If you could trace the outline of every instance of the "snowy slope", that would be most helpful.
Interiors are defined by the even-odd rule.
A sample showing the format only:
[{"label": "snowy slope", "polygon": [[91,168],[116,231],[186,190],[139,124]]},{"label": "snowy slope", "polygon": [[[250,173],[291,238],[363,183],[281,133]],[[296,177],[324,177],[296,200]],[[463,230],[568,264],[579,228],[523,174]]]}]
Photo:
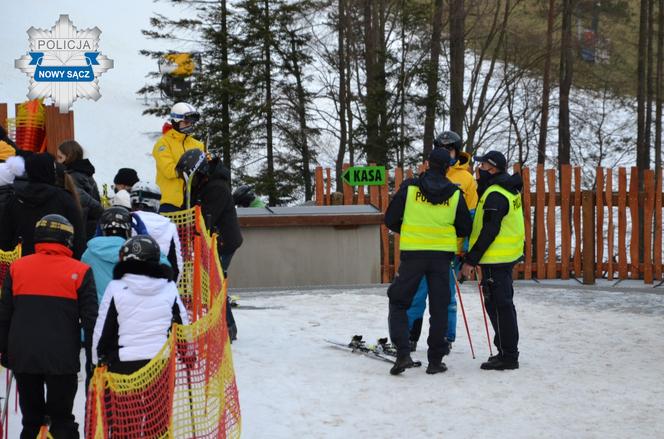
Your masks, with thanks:
[{"label": "snowy slope", "polygon": [[138,54],[139,49],[149,48],[158,49],[163,48],[142,36],[140,30],[148,27],[148,21],[155,11],[177,15],[178,10],[167,5],[146,0],[133,1],[123,0],[108,2],[82,2],[74,0],[43,1],[27,0],[19,2],[5,2],[0,15],[0,26],[3,41],[0,45],[0,102],[10,103],[10,116],[13,116],[13,104],[25,101],[28,89],[28,76],[14,68],[14,60],[28,52],[28,37],[26,32],[31,26],[50,29],[61,14],[69,14],[72,22],[80,29],[97,26],[101,29],[100,49],[103,54],[114,60],[115,67],[101,76],[100,85],[102,97],[97,101],[80,99],[74,103],[75,125],[75,137],[81,143],[97,170],[96,177],[98,183],[111,183],[117,169],[121,167],[134,167],[143,179],[154,180],[154,163],[150,155],[153,144],[160,132],[163,121],[155,117],[140,115],[144,108],[136,93],[146,82],[145,74],[156,69],[156,62]]}]

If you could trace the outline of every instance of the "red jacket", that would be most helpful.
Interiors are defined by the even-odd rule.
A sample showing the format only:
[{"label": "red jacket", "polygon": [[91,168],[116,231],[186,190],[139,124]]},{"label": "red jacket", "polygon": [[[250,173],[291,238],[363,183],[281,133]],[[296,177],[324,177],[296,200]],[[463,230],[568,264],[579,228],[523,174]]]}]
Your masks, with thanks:
[{"label": "red jacket", "polygon": [[3,286],[0,301],[0,351],[7,359],[6,363],[14,372],[40,374],[71,374],[80,370],[79,356],[81,345],[80,329],[84,329],[85,344],[90,344],[98,309],[96,290],[92,271],[89,266],[72,258],[72,251],[64,245],[53,243],[40,243],[35,245],[36,253],[23,257],[12,264]]}]

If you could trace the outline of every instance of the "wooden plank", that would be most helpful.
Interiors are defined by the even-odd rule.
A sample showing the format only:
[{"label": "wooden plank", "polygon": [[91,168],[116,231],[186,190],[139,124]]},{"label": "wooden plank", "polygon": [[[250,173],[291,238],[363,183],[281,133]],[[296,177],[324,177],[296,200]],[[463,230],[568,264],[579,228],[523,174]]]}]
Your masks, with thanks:
[{"label": "wooden plank", "polygon": [[663,173],[661,168],[656,170],[656,187],[655,200],[654,223],[654,241],[653,245],[654,261],[654,277],[658,280],[662,280],[662,209],[662,177]]},{"label": "wooden plank", "polygon": [[[381,239],[382,275],[382,282],[386,283],[391,280],[390,265],[389,231],[383,222],[380,227],[381,231]],[[384,214],[388,206],[389,198],[387,182],[389,179],[389,170],[386,170],[386,183],[378,188],[380,193],[380,211]]]},{"label": "wooden plank", "polygon": [[[520,263],[514,264],[513,269],[513,274],[512,272],[513,279],[518,279],[519,277],[518,275],[521,270],[522,272],[522,262]],[[521,174],[521,166],[517,163],[513,165],[513,174]],[[523,205],[523,200],[521,200],[522,202],[522,207]],[[525,241],[524,244],[525,246]]]},{"label": "wooden plank", "polygon": [[63,141],[75,139],[74,128],[74,111],[70,111],[67,113],[61,114],[58,108],[52,105],[45,107],[46,111],[46,117],[45,126],[47,147],[47,151],[53,155],[55,155],[58,147]]},{"label": "wooden plank", "polygon": [[643,207],[643,249],[644,283],[649,284],[653,283],[652,251],[653,245],[653,229],[652,225],[653,219],[655,180],[654,170],[644,170],[644,187],[646,195]]},{"label": "wooden plank", "polygon": [[631,170],[628,199],[630,212],[631,224],[630,255],[630,271],[632,279],[639,279],[640,277],[639,269],[640,257],[640,251],[639,227],[640,223],[639,214],[639,210],[638,189],[639,191],[638,177],[639,171],[637,167],[632,167]]},{"label": "wooden plank", "polygon": [[582,199],[583,215],[583,285],[593,285],[595,281],[595,228],[594,209],[595,211],[594,195],[592,191],[583,191]]},{"label": "wooden plank", "polygon": [[362,205],[366,204],[365,191],[365,186],[358,186],[357,189],[357,203],[358,205]]},{"label": "wooden plank", "polygon": [[[354,190],[352,186],[348,185],[345,181],[342,182],[343,198],[343,205],[353,205],[353,200]],[[344,172],[345,174],[346,169],[351,166],[347,163],[342,164],[342,176]]]},{"label": "wooden plank", "polygon": [[571,193],[571,180],[572,170],[570,164],[565,164],[561,166],[561,279],[569,279],[570,273],[571,247],[570,197]]},{"label": "wooden plank", "polygon": [[[394,275],[398,272],[400,261],[400,245],[399,234],[395,233],[393,234],[394,246]],[[403,181],[403,169],[399,167],[395,169],[395,183],[394,194],[398,191]]]},{"label": "wooden plank", "polygon": [[7,129],[8,107],[6,103],[0,103],[0,124],[7,132]]},{"label": "wooden plank", "polygon": [[613,183],[612,168],[608,168],[606,178],[606,192],[605,190],[608,217],[607,232],[607,272],[608,280],[613,280],[614,272],[614,233],[613,208]]},{"label": "wooden plank", "polygon": [[523,184],[523,191],[524,221],[525,229],[524,274],[524,279],[532,279],[532,220],[531,207],[530,184],[530,172],[529,168],[524,168],[522,172]]},{"label": "wooden plank", "polygon": [[327,205],[331,205],[331,170],[328,166],[328,168],[326,168],[326,203]]},{"label": "wooden plank", "polygon": [[574,210],[573,215],[575,238],[574,258],[573,262],[575,277],[580,277],[581,275],[582,262],[581,257],[581,240],[582,236],[581,231],[581,207],[582,199],[581,176],[581,167],[574,167],[574,174],[575,189],[574,198]]},{"label": "wooden plank", "polygon": [[315,188],[316,206],[320,206],[324,205],[325,200],[324,199],[324,190],[323,173],[323,169],[320,165],[315,168]]},{"label": "wooden plank", "polygon": [[[379,190],[378,186],[369,186],[370,204],[379,209],[380,209],[380,197]],[[374,163],[369,163],[369,166],[376,166],[376,164]]]},{"label": "wooden plank", "polygon": [[627,266],[626,241],[626,216],[627,194],[627,188],[626,169],[622,167],[619,168],[618,187],[618,275],[621,280],[627,279],[627,275],[628,271]]},{"label": "wooden plank", "polygon": [[597,166],[596,175],[596,235],[596,277],[601,278],[603,273],[604,241],[604,202],[603,204],[604,195],[603,191],[604,187],[604,175],[603,168]]},{"label": "wooden plank", "polygon": [[537,164],[536,187],[536,210],[535,214],[536,218],[536,231],[537,235],[536,250],[537,279],[544,279],[546,274],[545,269],[545,232],[544,209],[545,204],[544,171],[544,164]]},{"label": "wooden plank", "polygon": [[548,246],[547,279],[553,279],[557,278],[556,267],[556,238],[555,240],[556,231],[555,212],[556,208],[555,204],[556,182],[555,184],[556,174],[554,169],[549,169],[547,172],[549,195],[547,211],[547,236]]}]

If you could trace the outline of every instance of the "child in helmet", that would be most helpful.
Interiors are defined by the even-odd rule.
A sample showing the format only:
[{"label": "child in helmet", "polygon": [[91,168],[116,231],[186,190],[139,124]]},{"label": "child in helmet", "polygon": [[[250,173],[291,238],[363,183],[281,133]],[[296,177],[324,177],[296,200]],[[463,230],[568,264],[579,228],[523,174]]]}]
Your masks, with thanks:
[{"label": "child in helmet", "polygon": [[256,196],[254,192],[252,187],[248,185],[241,185],[233,191],[233,201],[236,206],[246,208],[264,208],[266,205],[261,199]]},{"label": "child in helmet", "polygon": [[111,372],[130,374],[144,366],[160,351],[167,339],[172,323],[188,324],[188,316],[174,282],[170,280],[172,275],[170,268],[160,262],[160,248],[155,239],[148,235],[138,235],[129,239],[123,244],[119,253],[120,260],[113,270],[113,279],[106,288],[99,310],[99,316],[95,325],[93,340],[93,361],[107,364]]},{"label": "child in helmet", "polygon": [[131,205],[135,215],[142,221],[147,231],[147,234],[153,237],[158,243],[161,250],[167,257],[174,272],[176,280],[183,269],[183,261],[181,251],[181,245],[176,225],[168,218],[159,214],[161,193],[159,189],[155,184],[148,182],[140,181],[133,186],[131,192]]},{"label": "child in helmet", "polygon": [[35,253],[24,257],[14,262],[4,283],[0,300],[0,350],[4,364],[14,371],[16,377],[23,424],[21,439],[35,438],[47,415],[50,419],[50,434],[56,438],[79,438],[78,427],[72,411],[78,384],[77,374],[80,369],[79,354],[81,346],[80,326],[84,329],[84,345],[90,346],[98,308],[93,273],[88,265],[73,259],[74,227],[65,217],[50,213],[37,221],[34,232]]},{"label": "child in helmet", "polygon": [[192,149],[205,150],[204,144],[190,135],[201,116],[191,104],[180,102],[172,106],[170,118],[172,128],[168,130],[158,139],[153,148],[152,154],[156,162],[156,182],[161,191],[161,204],[158,212],[173,212],[181,209],[183,205],[183,183],[175,171],[176,164],[184,152]]}]

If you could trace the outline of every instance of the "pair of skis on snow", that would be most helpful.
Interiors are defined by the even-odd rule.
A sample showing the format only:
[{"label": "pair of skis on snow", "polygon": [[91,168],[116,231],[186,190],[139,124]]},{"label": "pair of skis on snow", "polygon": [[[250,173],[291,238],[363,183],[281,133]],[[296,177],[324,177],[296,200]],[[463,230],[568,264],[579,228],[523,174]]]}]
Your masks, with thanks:
[{"label": "pair of skis on snow", "polygon": [[[389,343],[387,338],[381,338],[377,340],[376,344],[369,344],[362,340],[363,336],[361,335],[354,335],[349,343],[343,343],[336,341],[325,339],[324,341],[328,343],[332,347],[347,351],[352,353],[356,353],[376,360],[388,362],[394,365],[397,352],[395,347],[390,343]],[[421,362],[419,361],[414,361],[414,367],[421,367]]]}]

